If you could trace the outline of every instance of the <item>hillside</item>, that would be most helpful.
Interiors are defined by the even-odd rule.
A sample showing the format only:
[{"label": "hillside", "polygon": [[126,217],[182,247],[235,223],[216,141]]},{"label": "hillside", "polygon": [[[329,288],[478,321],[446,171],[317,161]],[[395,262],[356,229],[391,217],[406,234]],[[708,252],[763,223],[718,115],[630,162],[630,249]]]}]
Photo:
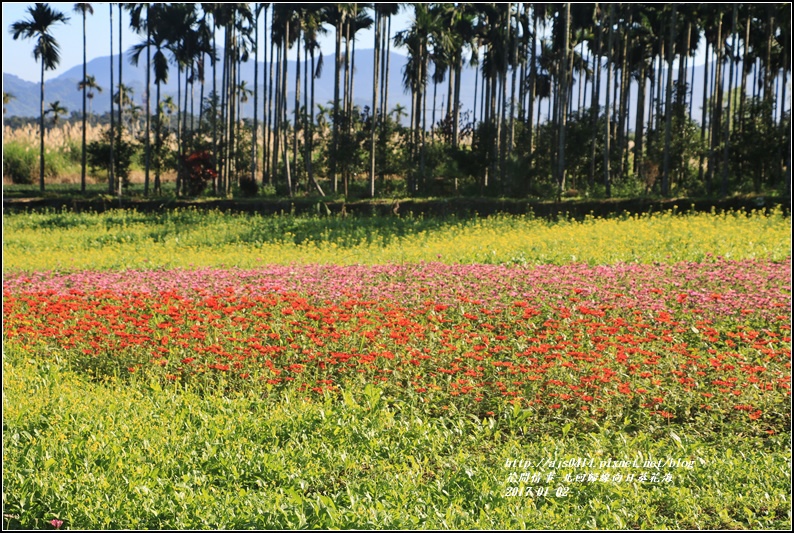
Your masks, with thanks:
[{"label": "hillside", "polygon": [[[36,117],[39,113],[39,88],[37,83],[28,82],[13,75],[4,73],[3,78],[4,91],[12,93],[15,98],[8,104],[6,116]],[[82,108],[81,92],[77,90],[77,85],[82,76],[82,64],[66,70],[45,84],[45,104],[57,100],[71,112],[79,112]],[[363,49],[356,52],[354,79],[355,102],[363,108],[371,103],[373,49]],[[389,97],[390,110],[399,103],[409,113],[411,104],[410,93],[403,90],[402,73],[407,57],[393,51],[390,56]],[[109,110],[111,96],[108,88],[110,81],[109,56],[88,61],[87,72],[95,77],[103,92],[96,95],[92,105],[93,113],[102,114]],[[127,59],[122,67],[123,83],[133,88],[133,100],[143,107],[145,88],[145,58],[141,58],[139,66],[132,66]],[[326,56],[319,78],[315,80],[315,104],[326,105],[333,100],[334,80],[333,57]],[[475,84],[479,79],[473,66],[464,69],[461,87],[461,98],[463,111],[472,110],[475,94]],[[694,90],[692,96],[693,111],[702,107],[704,65],[695,68]],[[172,65],[169,70],[168,82],[162,85],[162,96],[171,95],[175,100],[177,95],[177,71]],[[288,108],[292,113],[294,105],[295,62],[291,60],[288,64],[288,78],[290,85]],[[446,109],[446,83],[438,85],[436,101],[436,118],[440,117],[442,109]],[[254,63],[250,61],[242,65],[241,76],[249,87],[253,87]],[[253,98],[242,105],[243,117],[253,117]],[[428,89],[427,114],[431,118],[433,106],[433,86]],[[548,113],[548,98],[537,103],[542,118]],[[269,71],[269,64],[260,60],[259,67],[260,81]],[[208,78],[205,84],[205,96],[212,88],[211,71],[207,71]],[[197,106],[201,88],[196,85],[193,97]],[[631,90],[631,100],[636,101],[637,86],[633,84]],[[114,80],[118,80],[118,58],[114,62]],[[578,95],[579,85],[576,79],[573,88],[573,95]],[[602,75],[601,95],[605,94],[606,82]],[[221,71],[218,67],[217,84],[221,82]],[[628,118],[633,125],[635,120],[633,115]],[[752,87],[752,75],[747,85]],[[686,75],[691,78],[691,68]],[[260,82],[260,91],[264,88]]]}]

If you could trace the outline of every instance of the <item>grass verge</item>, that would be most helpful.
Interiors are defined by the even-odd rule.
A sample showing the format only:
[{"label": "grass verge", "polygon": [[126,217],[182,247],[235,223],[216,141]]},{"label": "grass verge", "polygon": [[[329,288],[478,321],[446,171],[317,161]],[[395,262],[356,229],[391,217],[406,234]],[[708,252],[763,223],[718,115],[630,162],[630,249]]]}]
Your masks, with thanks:
[{"label": "grass verge", "polygon": [[[726,430],[723,434],[691,435],[674,426],[661,426],[634,433],[613,426],[586,433],[569,426],[559,434],[546,432],[529,420],[428,415],[421,406],[388,401],[375,385],[346,393],[343,402],[310,401],[295,393],[266,398],[254,393],[229,396],[206,394],[144,382],[90,382],[57,361],[34,361],[21,351],[12,351],[3,358],[4,527],[9,528],[47,528],[52,519],[62,520],[65,528],[240,529],[250,528],[579,529],[605,528],[726,529],[789,529],[791,525],[791,447],[788,433],[757,440]],[[622,481],[578,481],[577,474],[622,474]],[[601,467],[606,460],[661,467]],[[671,481],[638,481],[642,472],[659,478],[670,473]],[[570,490],[562,497],[555,491],[564,485]],[[546,487],[549,493],[539,497],[537,487]]]}]

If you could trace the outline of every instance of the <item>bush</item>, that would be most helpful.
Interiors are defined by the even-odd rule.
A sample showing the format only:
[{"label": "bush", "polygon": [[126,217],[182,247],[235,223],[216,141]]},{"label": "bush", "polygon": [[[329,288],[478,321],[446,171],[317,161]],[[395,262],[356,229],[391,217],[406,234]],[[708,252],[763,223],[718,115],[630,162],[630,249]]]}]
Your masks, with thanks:
[{"label": "bush", "polygon": [[5,145],[3,151],[3,176],[11,179],[13,184],[32,184],[37,173],[38,165],[38,152],[14,141]]},{"label": "bush", "polygon": [[183,157],[183,164],[184,180],[186,191],[189,196],[197,196],[203,193],[207,186],[212,180],[217,178],[217,174],[213,167],[212,155],[207,151],[198,151]]},{"label": "bush", "polygon": [[[114,176],[116,180],[121,180],[124,187],[129,186],[129,175],[132,162],[132,158],[135,152],[135,144],[122,139],[115,142],[113,156]],[[87,155],[88,163],[94,172],[98,169],[104,169],[109,175],[110,165],[110,130],[102,133],[102,140],[89,143],[86,149]]]},{"label": "bush", "polygon": [[249,176],[245,176],[240,178],[239,183],[239,189],[241,193],[244,197],[253,197],[257,195],[259,188],[257,181]]}]

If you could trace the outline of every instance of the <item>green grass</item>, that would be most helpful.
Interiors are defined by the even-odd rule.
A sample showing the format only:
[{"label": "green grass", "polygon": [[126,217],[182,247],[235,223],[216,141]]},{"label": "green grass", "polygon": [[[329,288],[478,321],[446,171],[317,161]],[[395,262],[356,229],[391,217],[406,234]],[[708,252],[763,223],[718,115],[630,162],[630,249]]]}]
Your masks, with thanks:
[{"label": "green grass", "polygon": [[[298,529],[791,529],[791,432],[756,437],[742,433],[736,424],[703,429],[657,420],[637,429],[612,419],[586,429],[571,423],[541,425],[523,410],[505,410],[483,419],[453,407],[442,416],[414,396],[400,398],[373,384],[345,389],[339,395],[310,399],[293,389],[281,393],[267,387],[235,393],[165,384],[134,374],[123,379],[90,379],[55,352],[3,342],[3,526],[10,529],[51,529],[50,520],[63,520],[63,529]],[[17,271],[228,266],[253,267],[267,263],[487,262],[517,264],[705,261],[716,255],[791,261],[790,218],[780,213],[625,216],[554,223],[530,217],[449,218],[238,215],[189,209],[150,214],[129,211],[4,214],[4,272]],[[655,472],[654,468],[601,469],[601,460],[654,461],[690,463],[692,467],[661,467],[671,482],[561,482],[567,474]],[[510,481],[523,473],[543,475],[541,483]],[[548,487],[549,496],[526,495],[539,486]],[[531,462],[532,466],[508,467],[512,460]],[[570,494],[557,496],[557,486],[568,486]],[[596,467],[572,466],[577,458]]]},{"label": "green grass", "polygon": [[[19,193],[32,190],[32,186],[38,189],[40,162],[38,145],[32,146],[26,143],[18,141],[11,141],[3,144],[3,176],[11,179],[15,185],[2,188],[5,195],[12,191]],[[50,180],[69,174],[80,174],[80,144],[75,141],[53,148],[47,148],[45,154],[45,179]],[[63,192],[75,190],[75,186],[70,184],[69,188],[62,188]]]},{"label": "green grass", "polygon": [[[47,528],[49,520],[60,519],[66,528],[211,529],[281,528],[546,529],[641,528],[786,529],[791,525],[790,450],[788,434],[757,440],[728,432],[708,439],[679,434],[662,426],[634,435],[612,426],[587,435],[569,427],[560,434],[538,433],[530,420],[429,416],[419,408],[385,400],[376,386],[345,394],[345,402],[308,401],[296,394],[265,398],[255,393],[230,397],[166,388],[153,383],[92,383],[56,362],[42,363],[12,352],[4,357],[4,527],[9,528]],[[565,498],[552,493],[545,497],[507,497],[510,472],[554,472],[557,479],[591,470],[587,468],[507,468],[508,460],[566,461],[591,459],[691,461],[692,468],[664,468],[674,477],[670,483],[572,483]]]}]

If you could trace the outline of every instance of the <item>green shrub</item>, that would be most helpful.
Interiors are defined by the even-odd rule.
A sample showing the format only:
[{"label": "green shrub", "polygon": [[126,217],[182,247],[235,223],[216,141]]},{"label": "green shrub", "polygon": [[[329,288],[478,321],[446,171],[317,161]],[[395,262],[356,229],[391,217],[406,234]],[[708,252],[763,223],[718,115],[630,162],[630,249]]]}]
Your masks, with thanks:
[{"label": "green shrub", "polygon": [[38,159],[38,153],[34,150],[22,144],[16,142],[12,142],[4,145],[3,154],[3,176],[11,179],[14,184],[32,184],[37,173]]},{"label": "green shrub", "polygon": [[239,183],[239,189],[244,197],[254,197],[257,195],[259,188],[258,182],[254,179],[251,179],[250,176],[245,176],[240,178]]},{"label": "green shrub", "polygon": [[[125,140],[116,140],[113,156],[114,172],[116,179],[121,179],[124,187],[129,186],[129,176],[132,159],[136,149],[136,145]],[[110,133],[108,131],[102,134],[102,140],[89,143],[87,147],[87,154],[88,162],[94,173],[99,169],[105,170],[109,176],[110,162]]]}]

